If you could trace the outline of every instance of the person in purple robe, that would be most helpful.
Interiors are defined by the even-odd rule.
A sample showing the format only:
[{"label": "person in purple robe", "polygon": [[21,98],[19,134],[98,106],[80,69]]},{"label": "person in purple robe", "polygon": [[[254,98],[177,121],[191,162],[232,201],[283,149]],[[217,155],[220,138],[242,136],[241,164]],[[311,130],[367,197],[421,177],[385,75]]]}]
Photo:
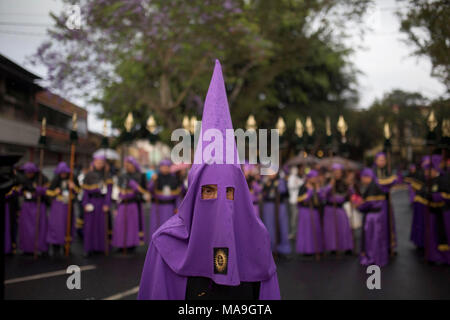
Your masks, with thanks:
[{"label": "person in purple robe", "polygon": [[376,154],[374,162],[374,170],[375,174],[376,182],[380,188],[385,194],[387,203],[388,211],[387,219],[388,227],[389,249],[391,255],[396,255],[397,241],[395,222],[395,215],[391,201],[390,191],[393,186],[399,182],[399,178],[391,173],[388,166],[386,155],[383,151]]},{"label": "person in purple robe", "polygon": [[[70,201],[72,201],[72,206],[73,206],[73,201],[76,196],[81,190],[76,182],[69,179],[69,175],[71,171],[68,165],[64,162],[60,162],[54,171],[55,175],[46,194],[51,200],[51,204],[48,219],[48,224],[47,241],[52,247],[53,254],[61,253],[61,250],[66,242],[68,207]],[[71,221],[70,243],[75,235],[75,215],[73,207],[72,208]],[[72,199],[69,199],[70,188],[72,193]]]},{"label": "person in purple robe", "polygon": [[311,170],[307,173],[305,183],[299,188],[298,203],[298,226],[296,242],[296,252],[307,255],[315,254],[318,259],[323,251],[324,246],[323,241],[323,235],[320,212],[322,204],[321,203],[320,191],[318,178],[319,174],[316,170]]},{"label": "person in purple robe", "polygon": [[93,161],[91,170],[85,176],[82,187],[83,191],[82,203],[84,215],[83,227],[84,247],[85,255],[87,256],[94,252],[102,252],[109,251],[109,227],[109,214],[112,201],[111,198],[113,181],[110,176],[106,166],[106,160],[104,156],[96,156]]},{"label": "person in purple robe", "polygon": [[148,190],[151,194],[150,223],[147,242],[151,239],[151,235],[164,223],[175,214],[176,204],[177,200],[182,192],[182,183],[175,174],[170,172],[171,161],[168,159],[163,159],[159,165],[159,171],[157,174],[153,174],[148,186]]},{"label": "person in purple robe", "polygon": [[271,237],[271,244],[273,253],[278,255],[285,256],[291,253],[291,245],[289,239],[289,226],[288,201],[289,195],[287,187],[287,183],[285,179],[280,177],[278,173],[272,170],[271,174],[265,176],[262,191],[263,204],[262,209],[262,220],[268,231]]},{"label": "person in purple robe", "polygon": [[376,178],[373,170],[369,168],[365,168],[361,173],[361,189],[360,187],[361,196],[357,198],[353,198],[353,203],[363,215],[363,220],[361,240],[360,264],[365,266],[372,265],[377,265],[381,267],[386,266],[389,261],[389,241],[388,218],[387,220],[388,210],[385,192],[379,186],[376,182]]},{"label": "person in purple robe", "polygon": [[421,176],[421,172],[417,168],[415,164],[410,164],[408,169],[408,173],[407,176],[403,178],[403,182],[407,184],[408,187],[409,197],[411,205],[413,204],[415,195],[418,190],[422,187],[423,181],[423,176]]},{"label": "person in purple robe", "polygon": [[424,249],[425,257],[429,262],[437,264],[450,264],[450,185],[448,177],[441,169],[441,158],[437,156],[424,166],[427,178],[422,188],[417,193],[415,199],[417,206],[417,210],[421,213],[424,218],[424,228],[423,232],[424,242]]},{"label": "person in purple robe", "polygon": [[342,205],[350,199],[351,191],[348,185],[345,183],[343,175],[343,166],[336,163],[332,165],[332,178],[329,184],[320,190],[322,201],[324,202],[323,223],[324,251],[343,252],[353,250],[353,239],[348,217]]},{"label": "person in purple robe", "polygon": [[213,129],[219,130],[224,140],[226,128],[233,130],[220,63],[217,60],[205,103],[202,120],[202,126],[194,159],[194,163],[189,173],[187,193],[177,212],[153,234],[141,278],[138,299],[216,299],[280,299],[276,268],[271,251],[269,234],[261,221],[254,213],[248,186],[237,159],[236,145],[234,145],[234,161],[225,163],[225,143],[216,148],[216,152],[222,152],[223,157],[213,160],[211,155],[203,155],[202,149],[211,145],[203,137],[203,133]]},{"label": "person in purple robe", "polygon": [[129,156],[125,160],[125,173],[119,176],[118,182],[119,190],[119,198],[117,212],[114,222],[112,242],[112,246],[119,248],[128,248],[131,252],[140,244],[144,242],[144,233],[143,229],[144,221],[142,211],[142,204],[144,196],[148,192],[145,190],[146,184],[145,176],[141,172],[140,166],[134,157]]},{"label": "person in purple robe", "polygon": [[421,190],[426,182],[429,171],[425,169],[429,161],[429,156],[424,156],[421,161],[420,170],[413,175],[409,176],[404,179],[409,186],[410,196],[412,199],[411,204],[413,215],[410,237],[411,242],[415,245],[417,249],[424,249],[424,237],[425,223],[424,214],[425,210],[422,209],[423,204],[418,201],[415,201],[417,193]]},{"label": "person in purple robe", "polygon": [[42,184],[39,184],[39,176],[40,172],[37,166],[31,162],[26,162],[22,168],[24,175],[19,183],[18,190],[23,199],[23,201],[19,215],[19,248],[24,254],[34,253],[37,240],[37,251],[44,254],[48,253],[48,245],[46,240],[47,232],[47,207],[45,195],[48,187],[48,179],[42,174]]}]

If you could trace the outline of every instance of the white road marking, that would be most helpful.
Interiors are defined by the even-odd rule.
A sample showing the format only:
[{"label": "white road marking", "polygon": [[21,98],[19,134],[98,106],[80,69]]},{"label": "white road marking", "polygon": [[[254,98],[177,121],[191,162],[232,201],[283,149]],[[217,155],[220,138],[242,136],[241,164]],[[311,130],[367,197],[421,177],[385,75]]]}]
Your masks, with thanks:
[{"label": "white road marking", "polygon": [[[35,280],[46,278],[63,275],[66,275],[66,269],[62,269],[64,270],[60,270],[51,272],[37,274],[29,276],[22,277],[5,280],[4,283],[5,285],[17,283],[26,281]],[[84,265],[86,266],[81,266],[80,269],[82,271],[86,271],[96,269],[96,265]]]},{"label": "white road marking", "polygon": [[116,294],[103,299],[104,300],[118,300],[123,298],[124,297],[135,294],[136,293],[139,291],[139,286],[135,286],[137,287],[133,287],[133,288],[126,291],[122,292]]}]

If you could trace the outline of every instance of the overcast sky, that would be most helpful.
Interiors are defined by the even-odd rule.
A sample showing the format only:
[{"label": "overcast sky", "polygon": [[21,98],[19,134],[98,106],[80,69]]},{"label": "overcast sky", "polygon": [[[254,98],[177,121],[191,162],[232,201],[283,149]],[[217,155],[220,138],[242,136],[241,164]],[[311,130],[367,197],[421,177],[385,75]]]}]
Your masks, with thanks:
[{"label": "overcast sky", "polygon": [[[358,79],[359,83],[360,107],[364,108],[370,105],[375,98],[381,98],[384,93],[396,88],[408,91],[418,91],[430,99],[438,97],[444,94],[445,88],[440,82],[430,76],[431,66],[429,59],[411,56],[412,48],[403,42],[405,36],[399,32],[399,20],[394,14],[397,4],[395,0],[376,0],[376,4],[366,16],[365,21],[371,29],[362,40],[355,36],[351,41],[357,48],[352,60],[362,73]],[[26,59],[35,52],[40,44],[46,39],[45,31],[46,25],[50,25],[52,21],[49,15],[49,11],[60,12],[63,8],[61,0],[0,0],[0,53],[42,77],[45,77],[46,71],[43,66],[31,66]],[[103,124],[94,115],[96,109],[92,106],[87,105],[82,101],[73,101],[90,111],[89,122],[89,129],[94,131],[101,132]]]}]

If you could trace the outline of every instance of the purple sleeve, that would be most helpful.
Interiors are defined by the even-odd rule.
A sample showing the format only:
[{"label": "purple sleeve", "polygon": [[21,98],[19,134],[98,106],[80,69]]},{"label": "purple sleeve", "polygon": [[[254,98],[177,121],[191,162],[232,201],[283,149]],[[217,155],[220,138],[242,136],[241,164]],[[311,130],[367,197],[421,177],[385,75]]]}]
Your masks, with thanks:
[{"label": "purple sleeve", "polygon": [[443,196],[441,192],[433,192],[432,195],[432,201],[435,202],[443,202],[447,200],[443,197]]},{"label": "purple sleeve", "polygon": [[377,210],[381,209],[383,205],[383,201],[367,201],[358,206],[358,210],[362,212],[369,212],[373,210]]},{"label": "purple sleeve", "polygon": [[38,196],[44,196],[46,194],[47,188],[48,187],[41,186],[37,186],[36,189],[35,194]]},{"label": "purple sleeve", "polygon": [[132,189],[137,192],[139,191],[139,184],[134,180],[130,180],[128,184],[128,186]]},{"label": "purple sleeve", "polygon": [[149,247],[144,265],[143,272],[142,272],[138,297],[139,300],[184,300],[186,292],[187,278],[182,276],[180,276],[173,272],[164,261],[153,244],[153,241]]},{"label": "purple sleeve", "polygon": [[155,181],[156,180],[152,179],[148,182],[147,187],[148,191],[153,193],[155,188]]},{"label": "purple sleeve", "polygon": [[300,203],[310,200],[314,193],[314,190],[312,189],[307,189],[307,191],[302,194],[301,195],[300,193],[298,198],[302,198],[302,200],[297,202]]},{"label": "purple sleeve", "polygon": [[323,200],[327,200],[328,197],[331,190],[332,190],[332,186],[331,185],[327,185],[319,190],[318,194],[320,199]]},{"label": "purple sleeve", "polygon": [[269,280],[263,281],[261,283],[260,287],[259,300],[281,300],[280,292],[279,287],[277,276],[277,275],[276,271]]}]

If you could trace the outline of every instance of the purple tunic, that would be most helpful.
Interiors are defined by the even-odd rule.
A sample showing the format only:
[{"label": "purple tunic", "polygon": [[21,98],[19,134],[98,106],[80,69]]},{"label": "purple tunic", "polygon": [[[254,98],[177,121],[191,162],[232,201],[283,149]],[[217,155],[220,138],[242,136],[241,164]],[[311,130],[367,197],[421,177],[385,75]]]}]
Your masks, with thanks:
[{"label": "purple tunic", "polygon": [[[313,201],[313,190],[307,190],[307,191],[299,194],[298,203],[299,208],[298,215],[298,220],[296,246],[297,253],[310,254],[319,253],[323,251],[323,239],[320,215],[316,206],[312,205],[310,207],[310,201]],[[318,195],[315,200],[319,200]],[[318,205],[318,201],[317,203],[314,204]]]},{"label": "purple tunic", "polygon": [[103,211],[103,205],[111,206],[112,183],[107,183],[106,190],[106,194],[102,195],[99,187],[95,185],[83,185],[84,190],[82,202],[83,208],[86,208],[86,205],[92,205],[94,211],[88,211],[84,210],[84,226],[83,230],[84,238],[84,251],[88,253],[92,251],[105,251],[107,247],[105,242],[109,237],[106,226],[108,223],[108,212]]},{"label": "purple tunic", "polygon": [[365,214],[363,221],[363,246],[360,258],[360,264],[366,266],[375,264],[381,267],[388,265],[389,260],[389,235],[387,221],[388,221],[387,202],[382,194],[374,197],[370,196],[365,199],[365,202],[358,206],[358,210]]},{"label": "purple tunic", "polygon": [[[345,251],[353,249],[353,238],[347,214],[346,213],[342,206],[346,200],[346,196],[337,194],[333,195],[331,185],[323,189],[321,193],[321,197],[327,204],[324,209],[323,222],[324,250],[327,251]],[[336,228],[337,230],[337,237],[336,237]],[[333,204],[336,203],[336,208]],[[338,243],[336,245],[336,239]]]},{"label": "purple tunic", "polygon": [[279,224],[279,242],[277,245],[275,241],[276,235],[276,230],[275,207],[275,202],[264,202],[263,207],[263,214],[262,218],[265,225],[270,235],[271,241],[271,247],[273,252],[277,252],[283,254],[291,254],[291,246],[289,240],[289,233],[288,235],[289,225],[287,207],[285,203],[280,203],[279,208],[278,216]]},{"label": "purple tunic", "polygon": [[419,248],[423,248],[424,246],[425,223],[425,219],[424,214],[425,210],[424,205],[418,202],[414,201],[412,205],[413,211],[413,219],[411,229],[410,240]]},{"label": "purple tunic", "polygon": [[396,230],[395,215],[390,199],[390,191],[393,186],[399,182],[399,178],[395,175],[390,176],[386,177],[385,170],[381,169],[374,169],[377,175],[376,182],[379,188],[385,193],[386,197],[386,206],[388,210],[386,217],[388,229],[388,235],[390,246],[394,251],[397,246],[397,239]]},{"label": "purple tunic", "polygon": [[[56,199],[52,201],[48,218],[48,226],[47,241],[49,244],[64,245],[65,241],[67,226],[67,222],[68,204]],[[72,226],[71,234],[72,240],[75,235],[75,215],[73,210],[71,217],[72,221],[71,227]]]},{"label": "purple tunic", "polygon": [[283,254],[291,254],[291,246],[289,240],[289,218],[287,206],[284,200],[287,194],[286,180],[279,178],[276,181],[278,185],[276,186],[272,186],[279,194],[280,199],[278,211],[278,227],[279,239],[276,239],[277,235],[276,212],[276,203],[269,191],[265,190],[264,200],[263,205],[262,219],[264,224],[269,232],[271,240],[271,247],[273,252],[277,252]]},{"label": "purple tunic", "polygon": [[[37,203],[34,201],[24,201],[19,215],[19,249],[26,253],[30,253],[34,252],[35,248],[36,227],[37,213]],[[48,251],[48,245],[46,240],[47,234],[47,209],[45,204],[42,200],[40,207],[39,217],[38,240],[38,251],[43,252]]]},{"label": "purple tunic", "polygon": [[[187,281],[190,277],[203,277],[212,280],[215,284],[225,286],[237,286],[244,282],[260,282],[260,299],[280,299],[276,270],[270,247],[270,237],[262,222],[254,213],[248,186],[239,164],[207,164],[212,160],[208,156],[204,160],[202,149],[205,145],[202,133],[212,128],[221,130],[222,136],[226,136],[225,129],[233,129],[220,65],[217,61],[210,87],[206,98],[199,141],[194,158],[194,164],[189,173],[189,186],[185,197],[178,210],[178,214],[174,215],[153,234],[142,275],[138,297],[140,299],[186,299]],[[202,199],[202,185],[217,185],[217,198]],[[234,193],[233,199],[227,197],[228,189],[233,187]],[[233,154],[237,156],[236,145]]]},{"label": "purple tunic", "polygon": [[114,220],[113,234],[112,241],[112,246],[119,248],[130,247],[134,247],[140,245],[139,228],[139,221],[140,217],[139,213],[142,208],[140,203],[135,201],[127,203],[126,201],[135,198],[137,192],[133,190],[128,190],[130,193],[123,193],[121,192],[119,196],[122,201],[118,206],[117,216]]},{"label": "purple tunic", "polygon": [[150,224],[149,229],[147,233],[147,238],[146,242],[149,243],[154,232],[163,224],[170,218],[175,214],[176,202],[180,195],[181,191],[181,187],[171,191],[171,195],[164,195],[161,190],[157,189],[155,181],[151,180],[148,185],[148,189],[152,195],[152,201],[150,211]]},{"label": "purple tunic", "polygon": [[[438,215],[442,215],[443,230],[447,245],[450,246],[450,213],[449,206],[450,198],[448,193],[439,191],[437,192],[432,192],[431,201],[428,202],[430,206],[437,208],[441,208],[436,211],[431,207],[426,213],[427,208],[424,204],[420,209],[423,213],[425,224],[425,237],[424,241],[426,258],[429,261],[436,263],[450,265],[450,250],[444,251],[439,250],[438,231],[438,222],[437,224]],[[416,197],[418,202],[425,201],[420,196]],[[429,235],[427,235],[427,224],[429,229]]]}]

